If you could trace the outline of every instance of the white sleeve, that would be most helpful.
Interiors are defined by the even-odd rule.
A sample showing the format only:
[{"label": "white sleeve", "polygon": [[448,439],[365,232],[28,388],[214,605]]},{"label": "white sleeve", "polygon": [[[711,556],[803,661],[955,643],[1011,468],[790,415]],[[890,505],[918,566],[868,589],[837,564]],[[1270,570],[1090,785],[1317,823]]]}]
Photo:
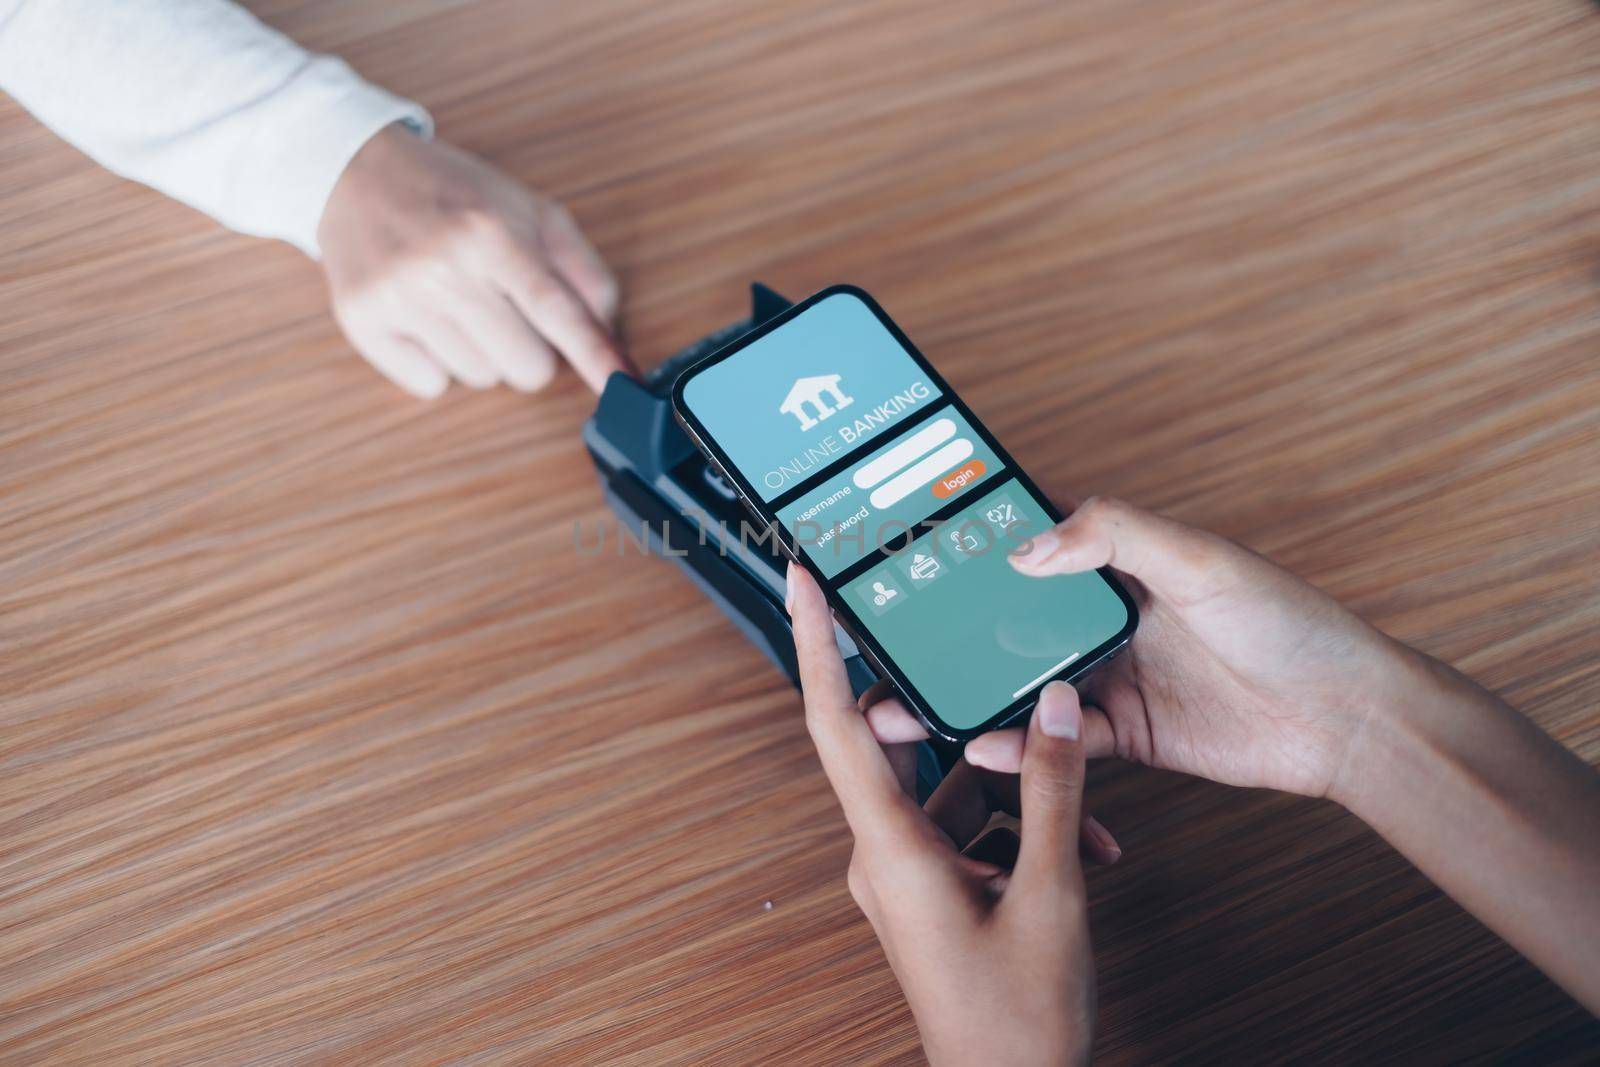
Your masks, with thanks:
[{"label": "white sleeve", "polygon": [[311,54],[227,0],[0,0],[0,86],[58,135],[116,173],[148,185],[205,212],[236,231],[287,240],[316,258],[316,231],[326,201],[347,163],[374,133],[398,120],[429,137],[433,125],[425,109],[366,83],[337,57]]}]

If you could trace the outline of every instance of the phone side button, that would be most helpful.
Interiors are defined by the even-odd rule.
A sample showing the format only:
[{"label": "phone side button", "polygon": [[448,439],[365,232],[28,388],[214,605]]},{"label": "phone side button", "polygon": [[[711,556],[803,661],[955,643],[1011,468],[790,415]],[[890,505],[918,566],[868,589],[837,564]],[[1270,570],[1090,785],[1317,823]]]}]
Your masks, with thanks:
[{"label": "phone side button", "polygon": [[859,635],[852,626],[835,614],[836,623],[854,643],[859,654],[880,679],[888,677],[888,673],[872,652],[861,639]]}]

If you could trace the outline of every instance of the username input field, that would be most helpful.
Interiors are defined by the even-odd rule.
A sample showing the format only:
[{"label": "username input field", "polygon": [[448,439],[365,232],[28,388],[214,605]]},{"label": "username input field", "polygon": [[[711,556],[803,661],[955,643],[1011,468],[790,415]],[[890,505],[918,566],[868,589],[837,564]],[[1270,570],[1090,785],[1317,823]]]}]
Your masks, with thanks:
[{"label": "username input field", "polygon": [[974,451],[972,441],[967,438],[960,438],[945,445],[874,489],[869,498],[871,505],[879,509],[889,508],[970,457]]},{"label": "username input field", "polygon": [[902,441],[857,470],[852,479],[858,488],[869,489],[906,467],[918,458],[953,437],[957,427],[951,418],[942,417],[908,436]]}]

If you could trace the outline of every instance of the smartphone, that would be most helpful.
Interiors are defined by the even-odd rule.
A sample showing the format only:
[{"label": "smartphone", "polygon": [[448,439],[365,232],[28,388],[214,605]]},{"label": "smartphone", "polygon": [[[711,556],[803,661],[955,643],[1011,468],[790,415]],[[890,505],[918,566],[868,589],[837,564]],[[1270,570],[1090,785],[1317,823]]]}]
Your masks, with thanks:
[{"label": "smartphone", "polygon": [[672,391],[676,418],[753,513],[749,536],[805,566],[818,579],[838,620],[881,676],[890,677],[907,705],[934,734],[959,742],[1029,713],[1040,688],[1051,679],[1077,680],[1125,647],[1137,626],[1137,608],[1109,570],[1044,578],[1021,576],[1006,559],[1062,517],[873,298],[859,288],[841,284],[802,301],[682,372]]}]

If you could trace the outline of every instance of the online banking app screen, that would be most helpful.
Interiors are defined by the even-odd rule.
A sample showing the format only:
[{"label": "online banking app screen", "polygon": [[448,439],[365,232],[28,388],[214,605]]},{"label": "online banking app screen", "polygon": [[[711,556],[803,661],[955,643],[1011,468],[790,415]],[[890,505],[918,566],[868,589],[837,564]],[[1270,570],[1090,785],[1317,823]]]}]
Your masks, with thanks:
[{"label": "online banking app screen", "polygon": [[843,292],[827,298],[686,383],[683,401],[929,704],[946,723],[964,729],[978,725],[1117,633],[1128,621],[1122,601],[1097,574],[1024,578],[1006,562],[1007,553],[1049,525],[1049,515],[863,302]]}]

